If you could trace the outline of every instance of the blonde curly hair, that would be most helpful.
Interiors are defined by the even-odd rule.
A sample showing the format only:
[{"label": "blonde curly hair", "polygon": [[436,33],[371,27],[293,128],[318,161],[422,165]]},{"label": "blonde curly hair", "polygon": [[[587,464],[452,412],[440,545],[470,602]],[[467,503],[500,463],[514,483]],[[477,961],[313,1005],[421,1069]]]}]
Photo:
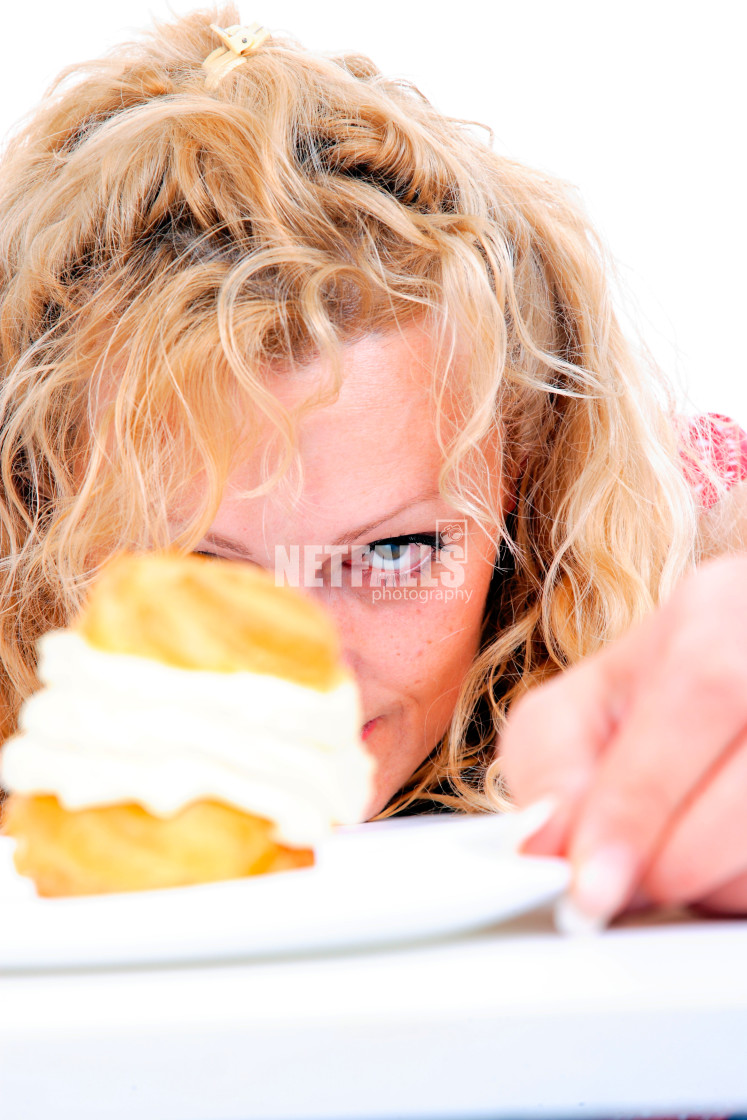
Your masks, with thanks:
[{"label": "blonde curly hair", "polygon": [[[458,388],[462,409],[457,432],[442,436],[444,494],[491,533],[503,557],[486,605],[482,647],[462,687],[450,729],[384,814],[424,805],[480,811],[507,805],[493,746],[512,702],[529,687],[602,646],[651,609],[697,561],[696,507],[682,470],[680,441],[669,391],[660,376],[628,347],[612,308],[607,257],[571,186],[495,154],[470,124],[443,116],[409,84],[387,80],[366,57],[314,55],[287,38],[273,37],[208,93],[201,62],[217,43],[209,25],[238,22],[231,5],[177,19],[81,68],[69,69],[9,143],[0,168],[0,538],[2,678],[6,732],[35,682],[34,647],[40,632],[70,621],[103,560],[120,547],[193,549],[214,516],[237,447],[229,445],[237,404],[278,433],[266,466],[265,489],[287,475],[294,459],[294,423],[266,387],[262,371],[327,355],[337,373],[343,343],[417,319],[439,339],[441,358],[433,399],[439,408],[457,378],[456,341],[472,355]],[[491,502],[484,447],[499,440],[506,475],[517,479],[517,506],[507,522]],[[172,515],[196,477],[204,481],[204,501],[174,528]]]}]

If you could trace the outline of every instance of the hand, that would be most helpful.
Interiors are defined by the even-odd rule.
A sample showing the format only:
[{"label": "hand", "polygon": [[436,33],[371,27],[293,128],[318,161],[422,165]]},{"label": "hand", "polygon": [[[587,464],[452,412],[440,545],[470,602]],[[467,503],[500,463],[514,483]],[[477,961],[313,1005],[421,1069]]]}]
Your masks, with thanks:
[{"label": "hand", "polygon": [[549,822],[522,847],[526,853],[568,856],[574,869],[570,900],[583,915],[603,922],[635,902],[662,904],[697,903],[711,911],[747,914],[747,553],[711,561],[682,582],[668,603],[607,648],[535,690],[514,706],[499,747],[507,785],[519,807],[547,795],[558,797],[558,807]]}]

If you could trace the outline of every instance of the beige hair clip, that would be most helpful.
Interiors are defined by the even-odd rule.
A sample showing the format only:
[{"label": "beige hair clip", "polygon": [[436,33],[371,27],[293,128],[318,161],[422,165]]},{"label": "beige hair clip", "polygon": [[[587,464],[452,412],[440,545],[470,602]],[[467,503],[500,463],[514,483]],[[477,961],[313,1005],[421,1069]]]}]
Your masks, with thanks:
[{"label": "beige hair clip", "polygon": [[237,25],[224,29],[212,24],[210,26],[225,45],[217,48],[206,57],[202,64],[207,74],[205,85],[208,90],[213,90],[224,77],[262,44],[270,36],[270,32],[257,23],[246,26]]}]

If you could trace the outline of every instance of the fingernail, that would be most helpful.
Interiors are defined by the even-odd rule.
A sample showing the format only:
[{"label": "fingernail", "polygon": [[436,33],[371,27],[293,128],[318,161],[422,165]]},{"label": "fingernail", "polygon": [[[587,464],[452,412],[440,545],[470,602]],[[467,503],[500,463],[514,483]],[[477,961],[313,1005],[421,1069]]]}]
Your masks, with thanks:
[{"label": "fingernail", "polygon": [[552,856],[556,856],[565,852],[568,835],[573,815],[574,803],[557,797],[544,799],[550,810],[538,827],[527,829],[518,848],[519,854]]},{"label": "fingernail", "polygon": [[512,822],[515,834],[515,842],[518,848],[544,826],[556,812],[560,804],[560,799],[553,795],[546,795],[518,812]]},{"label": "fingernail", "polygon": [[620,910],[626,901],[634,882],[636,868],[634,855],[629,845],[613,844],[599,849],[576,867],[570,893],[575,907],[584,915],[601,920],[604,924]]},{"label": "fingernail", "polygon": [[571,936],[586,936],[600,933],[604,929],[605,923],[603,919],[586,914],[579,909],[570,896],[566,894],[559,899],[555,905],[553,914],[555,927],[561,934]]}]

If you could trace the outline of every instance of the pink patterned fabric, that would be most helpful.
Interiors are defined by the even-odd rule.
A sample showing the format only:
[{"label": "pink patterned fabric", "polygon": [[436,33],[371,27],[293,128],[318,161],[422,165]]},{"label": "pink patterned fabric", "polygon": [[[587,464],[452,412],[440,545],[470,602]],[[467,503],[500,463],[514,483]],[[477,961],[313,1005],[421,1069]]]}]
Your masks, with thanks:
[{"label": "pink patterned fabric", "polygon": [[681,431],[683,445],[681,453],[685,473],[702,508],[709,509],[718,499],[720,493],[702,466],[703,460],[711,466],[717,477],[727,489],[747,478],[747,433],[733,420],[720,414],[706,414],[692,419],[683,419]]}]

